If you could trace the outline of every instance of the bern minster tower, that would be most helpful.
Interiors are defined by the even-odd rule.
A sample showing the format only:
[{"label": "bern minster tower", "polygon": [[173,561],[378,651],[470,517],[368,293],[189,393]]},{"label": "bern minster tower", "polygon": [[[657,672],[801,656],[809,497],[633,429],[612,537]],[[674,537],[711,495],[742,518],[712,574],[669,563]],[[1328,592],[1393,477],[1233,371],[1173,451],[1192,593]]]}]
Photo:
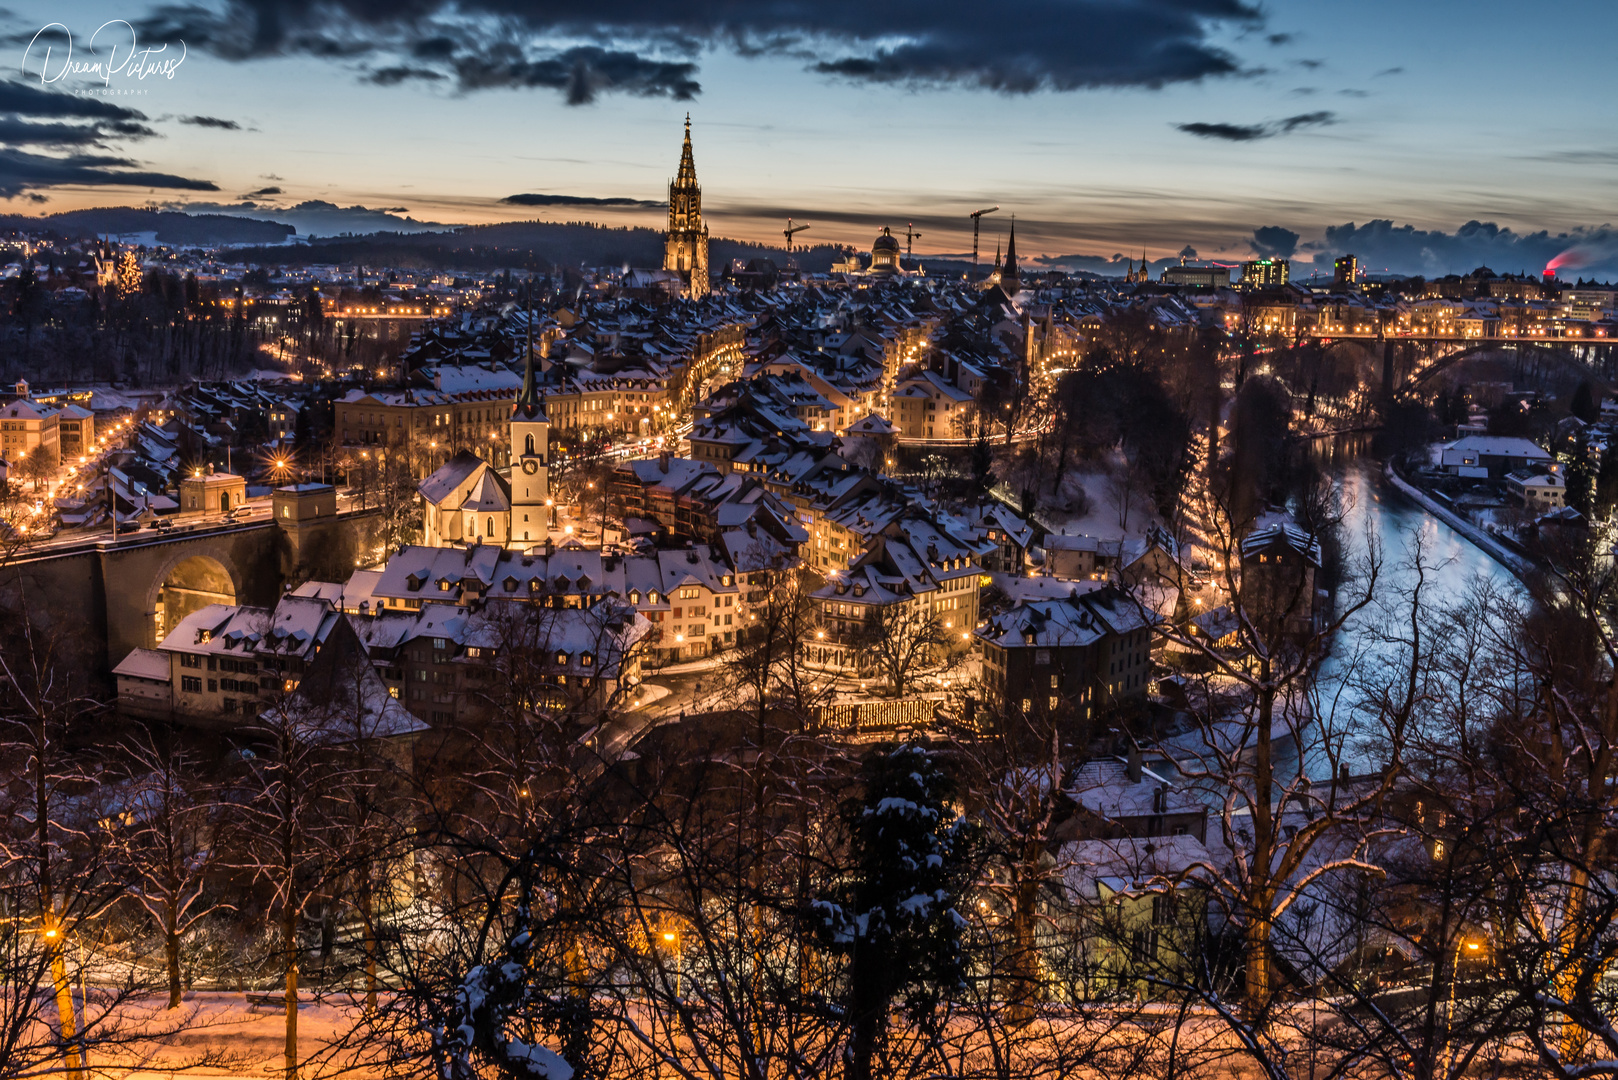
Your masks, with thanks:
[{"label": "bern minster tower", "polygon": [[709,291],[708,254],[708,231],[703,221],[701,206],[701,190],[696,179],[690,135],[690,119],[688,113],[685,123],[685,137],[677,177],[669,184],[669,210],[664,269],[681,273],[688,283],[688,295],[693,298],[704,297]]}]

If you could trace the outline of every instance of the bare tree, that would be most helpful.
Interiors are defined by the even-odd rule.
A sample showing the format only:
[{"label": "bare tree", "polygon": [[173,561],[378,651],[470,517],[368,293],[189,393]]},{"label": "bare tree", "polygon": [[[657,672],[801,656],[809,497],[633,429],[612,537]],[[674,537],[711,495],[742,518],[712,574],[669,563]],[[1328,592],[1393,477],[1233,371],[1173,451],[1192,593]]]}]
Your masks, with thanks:
[{"label": "bare tree", "polygon": [[198,763],[172,728],[151,725],[136,733],[121,749],[119,766],[131,777],[121,786],[116,841],[116,870],[131,902],[148,918],[162,940],[170,1010],[180,1007],[182,997],[181,950],[184,939],[199,922],[227,905],[208,896],[208,879],[221,858],[216,841],[220,809],[203,777]]},{"label": "bare tree", "polygon": [[930,609],[925,599],[908,598],[894,603],[872,607],[862,629],[855,640],[863,655],[886,679],[894,696],[902,697],[922,675],[936,668],[945,658],[952,642],[950,634]]}]

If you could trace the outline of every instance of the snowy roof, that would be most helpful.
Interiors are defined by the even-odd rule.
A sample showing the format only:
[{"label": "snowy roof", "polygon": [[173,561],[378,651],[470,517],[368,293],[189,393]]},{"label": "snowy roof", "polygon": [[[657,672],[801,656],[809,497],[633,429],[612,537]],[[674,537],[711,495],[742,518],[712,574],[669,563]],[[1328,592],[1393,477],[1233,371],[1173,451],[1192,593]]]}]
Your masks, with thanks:
[{"label": "snowy roof", "polygon": [[[1139,782],[1128,779],[1128,762],[1120,758],[1089,761],[1078,772],[1066,793],[1079,805],[1110,820],[1167,813],[1184,813],[1204,809],[1204,804],[1192,795],[1143,764]],[[1164,793],[1159,801],[1159,791]]]},{"label": "snowy roof", "polygon": [[1092,644],[1108,634],[1121,634],[1146,627],[1147,619],[1139,607],[1112,586],[1090,592],[1076,594],[1066,599],[1024,602],[975,631],[981,639],[1004,648],[1041,647],[1079,647]]},{"label": "snowy roof", "polygon": [[135,648],[113,670],[114,675],[138,678],[168,683],[171,679],[171,667],[169,657],[155,650]]},{"label": "snowy roof", "polygon": [[1523,438],[1486,435],[1469,435],[1443,447],[1443,455],[1446,462],[1452,454],[1473,454],[1498,457],[1518,457],[1533,460],[1551,460],[1551,455],[1531,440]]},{"label": "snowy roof", "polygon": [[478,469],[486,466],[486,462],[470,451],[462,450],[447,461],[423,481],[418,488],[425,501],[436,506],[442,503],[461,485],[471,478]]},{"label": "snowy roof", "polygon": [[489,512],[502,512],[510,509],[511,505],[509,484],[491,468],[485,470],[474,483],[472,489],[459,508],[464,511]]},{"label": "snowy roof", "polygon": [[1201,866],[1216,868],[1219,861],[1202,842],[1189,835],[1084,840],[1066,844],[1058,852],[1058,862],[1063,868],[1064,883],[1072,896],[1079,901],[1093,901],[1114,893],[1156,891],[1176,887],[1177,881]]}]

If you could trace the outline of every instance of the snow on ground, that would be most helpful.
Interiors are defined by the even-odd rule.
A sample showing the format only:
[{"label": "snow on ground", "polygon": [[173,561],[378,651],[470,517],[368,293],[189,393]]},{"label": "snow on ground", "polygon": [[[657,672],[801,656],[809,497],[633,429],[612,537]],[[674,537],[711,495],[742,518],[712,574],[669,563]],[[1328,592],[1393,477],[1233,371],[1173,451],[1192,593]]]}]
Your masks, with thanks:
[{"label": "snow on ground", "polygon": [[[180,1011],[166,1010],[167,996],[126,1003],[120,1011],[119,1030],[153,1032],[156,1044],[130,1046],[102,1059],[92,1053],[91,1070],[135,1078],[185,1076],[213,1080],[260,1079],[280,1072],[285,1045],[285,1014],[281,1005],[253,1004],[244,992],[202,991],[186,993]],[[311,1075],[343,1070],[345,1076],[361,1080],[387,1075],[385,1068],[347,1049],[336,1048],[352,1030],[360,1015],[359,1002],[337,994],[318,1002],[305,995],[298,1010],[300,1059],[323,1063],[306,1071]],[[203,1053],[215,1058],[217,1063],[188,1068]]]},{"label": "snow on ground", "polygon": [[[1139,485],[1127,493],[1128,513],[1121,516],[1118,506],[1126,494],[1113,483],[1111,471],[1103,467],[1070,468],[1064,472],[1057,492],[1053,495],[1048,484],[1042,486],[1038,494],[1040,505],[1038,516],[1056,532],[1069,535],[1086,535],[1106,539],[1140,539],[1157,518],[1144,489]],[[1082,513],[1070,508],[1087,503]]]}]

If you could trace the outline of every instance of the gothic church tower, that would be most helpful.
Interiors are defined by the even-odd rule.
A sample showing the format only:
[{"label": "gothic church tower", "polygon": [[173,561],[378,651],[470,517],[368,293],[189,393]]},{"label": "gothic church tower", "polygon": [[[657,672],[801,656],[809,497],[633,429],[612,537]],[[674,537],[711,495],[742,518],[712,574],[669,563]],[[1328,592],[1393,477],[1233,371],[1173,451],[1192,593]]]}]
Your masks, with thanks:
[{"label": "gothic church tower", "polygon": [[509,534],[513,546],[524,547],[545,540],[549,524],[548,445],[549,422],[544,409],[544,399],[538,388],[530,344],[524,370],[524,379],[509,422],[509,435],[512,458],[510,477],[511,501],[511,526]]},{"label": "gothic church tower", "polygon": [[685,123],[685,137],[677,176],[669,185],[669,211],[664,269],[681,273],[688,283],[688,296],[699,299],[709,293],[708,230],[703,221],[701,207],[701,190],[696,179],[690,135],[690,119],[688,113]]}]

